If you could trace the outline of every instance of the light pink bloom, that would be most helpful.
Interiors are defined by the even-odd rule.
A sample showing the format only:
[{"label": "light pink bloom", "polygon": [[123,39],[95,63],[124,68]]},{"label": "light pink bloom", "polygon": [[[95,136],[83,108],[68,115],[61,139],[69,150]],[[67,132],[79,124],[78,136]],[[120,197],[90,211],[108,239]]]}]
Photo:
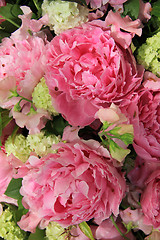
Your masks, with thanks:
[{"label": "light pink bloom", "polygon": [[[22,167],[19,172],[19,176],[23,178],[22,185],[20,192],[23,197],[23,203],[24,207],[29,209],[29,213],[36,213],[37,217],[43,219],[41,220],[55,221],[59,223],[63,226],[67,226],[75,224],[95,218],[99,223],[103,220],[109,217],[112,213],[117,216],[119,212],[119,206],[124,194],[126,186],[124,178],[120,174],[115,167],[111,164],[109,159],[104,158],[90,147],[89,147],[79,140],[71,143],[61,143],[53,147],[56,149],[58,148],[58,152],[54,154],[50,154],[40,159],[34,156],[31,156],[26,163],[26,167]],[[21,227],[23,224],[23,218],[20,222]]]},{"label": "light pink bloom", "polygon": [[[92,231],[94,235],[95,239],[100,240],[121,240],[125,239],[123,238],[115,227],[110,219],[108,219],[104,221],[97,227],[98,226],[91,226]],[[123,224],[122,223],[115,220],[118,227],[121,231],[122,233],[126,233],[126,230]],[[135,240],[135,238],[132,234],[131,232],[125,236],[131,240]]]},{"label": "light pink bloom", "polygon": [[[11,111],[17,125],[22,128],[25,127],[29,130],[29,134],[34,134],[39,133],[41,129],[45,127],[46,121],[51,118],[50,114],[46,111],[42,109],[37,109],[37,111],[28,115],[28,106],[24,106],[22,110],[22,112],[12,111]],[[29,103],[25,104],[28,105],[28,104]]]},{"label": "light pink bloom", "polygon": [[138,18],[143,22],[147,22],[151,17],[150,12],[151,14],[152,7],[151,9],[151,4],[149,2],[145,3],[144,4],[143,0],[139,0],[140,5],[140,9]]},{"label": "light pink bloom", "polygon": [[[109,11],[105,20],[106,25],[110,25],[111,23],[111,35],[116,41],[120,41],[120,39],[122,43],[121,44],[124,42],[125,43],[125,47],[129,47],[130,44],[132,40],[132,36],[133,38],[135,34],[139,36],[141,36],[142,32],[141,20],[137,19],[134,21],[132,21],[132,20],[128,15],[123,18],[121,16],[119,12],[117,12]],[[122,32],[120,29],[126,30],[125,31]],[[129,43],[129,45],[127,45],[127,40]]]},{"label": "light pink bloom", "polygon": [[136,231],[137,230],[141,230],[147,235],[151,233],[152,229],[152,225],[148,226],[149,225],[145,225],[144,220],[144,215],[142,211],[142,209],[138,209],[132,210],[129,208],[125,209],[124,211],[120,211],[120,215],[122,219],[122,220],[125,224],[129,224],[131,221],[134,227],[135,226],[134,230]]},{"label": "light pink bloom", "polygon": [[102,107],[106,108],[110,106],[112,102],[119,105],[123,103],[124,98],[135,90],[139,85],[142,79],[143,70],[141,66],[136,67],[136,63],[130,49],[126,49],[118,44],[111,35],[111,31],[110,27],[105,27],[105,22],[96,20],[92,22],[84,24],[81,26],[65,31],[58,36],[57,36],[48,44],[47,55],[46,84],[48,85],[55,109],[62,114],[69,123],[74,126],[84,126],[89,124],[94,121],[94,116],[98,109]]},{"label": "light pink bloom", "polygon": [[25,6],[21,6],[21,10],[22,10],[24,14],[23,15],[19,15],[19,17],[22,21],[22,24],[20,28],[11,34],[11,38],[14,39],[24,40],[30,38],[31,36],[30,31],[35,37],[37,34],[41,29],[43,25],[47,25],[48,23],[48,19],[47,15],[44,16],[38,20],[32,19],[31,20],[32,16],[33,13],[29,7]]},{"label": "light pink bloom", "polygon": [[140,201],[143,212],[145,216],[145,223],[149,225],[151,225],[155,228],[160,228],[160,199],[159,195],[160,189],[160,167],[159,169],[154,171],[149,177],[146,182],[146,187],[144,191],[141,196],[141,201]]},{"label": "light pink bloom", "polygon": [[108,2],[111,6],[116,7],[116,5],[123,6],[123,3],[127,1],[128,0],[86,0],[87,5],[88,4],[90,3],[90,6],[93,8],[100,8],[101,6],[107,4]]},{"label": "light pink bloom", "polygon": [[[4,0],[0,0],[0,7],[6,6],[6,1]],[[1,15],[0,18],[0,25],[4,20],[5,22],[5,19],[1,19]]]},{"label": "light pink bloom", "polygon": [[[30,98],[34,88],[42,77],[44,73],[45,66],[44,59],[45,45],[44,41],[40,38],[36,37],[29,38],[31,39],[21,41],[17,40],[13,40],[8,38],[3,39],[0,48],[0,81],[4,82],[5,79],[10,78],[14,79],[18,88],[19,93],[25,97]],[[16,85],[8,84],[8,81],[6,80],[6,87],[9,89],[13,90]],[[5,86],[5,83],[2,84]],[[1,91],[1,86],[0,89]]]},{"label": "light pink bloom", "polygon": [[16,158],[12,155],[8,156],[2,151],[0,151],[0,182],[0,187],[1,185],[0,191],[0,195],[4,194],[7,188],[9,183],[14,176],[15,172],[15,168],[16,169],[23,164]]},{"label": "light pink bloom", "polygon": [[158,91],[156,90],[160,91],[160,78],[158,78],[155,74],[151,73],[153,72],[145,71],[144,76],[143,86],[147,89],[155,91]]}]

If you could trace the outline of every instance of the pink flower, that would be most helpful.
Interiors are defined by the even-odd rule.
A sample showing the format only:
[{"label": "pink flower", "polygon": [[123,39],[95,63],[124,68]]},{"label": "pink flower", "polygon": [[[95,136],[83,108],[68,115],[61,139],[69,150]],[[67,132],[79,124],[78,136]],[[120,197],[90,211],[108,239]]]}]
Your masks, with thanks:
[{"label": "pink flower", "polygon": [[12,155],[8,156],[2,151],[0,151],[0,182],[0,187],[1,185],[0,192],[0,196],[4,194],[7,188],[9,183],[14,176],[15,172],[15,169],[22,165],[22,163],[16,158]]},{"label": "pink flower", "polygon": [[[4,80],[6,80],[6,86],[9,92],[9,87],[10,85],[10,90],[14,90],[15,85],[11,84],[12,83],[8,84],[7,78],[13,78],[16,83],[19,93],[25,97],[30,98],[34,88],[42,77],[44,73],[45,66],[44,59],[45,45],[44,41],[40,38],[36,37],[31,37],[30,39],[21,41],[17,40],[13,40],[9,38],[4,38],[0,47],[0,82],[3,81],[3,89],[5,86]],[[1,86],[0,89],[1,91]]]},{"label": "pink flower", "polygon": [[[4,0],[0,0],[0,7],[6,6],[6,1]],[[5,19],[1,19],[1,15],[0,18],[0,25],[4,20],[5,22]]]},{"label": "pink flower", "polygon": [[[125,239],[123,238],[115,227],[110,219],[106,219],[108,220],[104,220],[98,227],[96,226],[91,226],[92,231],[94,235],[95,239],[100,240],[121,240]],[[115,220],[118,227],[122,233],[126,233],[126,229],[125,229],[124,225],[116,220]],[[135,240],[135,239],[131,232],[125,236],[131,240]]]},{"label": "pink flower", "polygon": [[152,9],[151,6],[151,4],[149,2],[145,3],[141,0],[139,0],[140,5],[140,9],[138,18],[143,22],[147,22],[151,17],[150,13]]},{"label": "pink flower", "polygon": [[149,162],[148,158],[146,162],[146,159],[143,159],[138,156],[135,161],[135,165],[134,169],[129,172],[128,175],[127,175],[132,184],[137,186],[141,188],[142,189],[144,189],[145,185],[146,184],[144,184],[148,177],[154,171],[158,168],[160,168],[160,162],[156,160],[157,161],[150,160]]},{"label": "pink flower", "polygon": [[159,169],[155,171],[154,171],[147,180],[146,183],[146,187],[141,197],[141,201],[140,201],[143,212],[145,216],[145,223],[149,225],[153,225],[154,228],[160,228],[160,200],[159,196],[160,188],[160,169]]},{"label": "pink flower", "polygon": [[132,225],[135,226],[134,230],[140,230],[138,229],[142,230],[147,236],[152,230],[152,226],[145,225],[144,220],[144,215],[142,211],[142,209],[138,209],[132,210],[129,208],[125,209],[124,211],[120,211],[120,215],[122,219],[122,221],[126,224],[130,224],[128,223],[132,222]]},{"label": "pink flower", "polygon": [[34,36],[36,36],[38,32],[39,32],[43,25],[47,25],[48,23],[48,19],[47,15],[44,16],[38,20],[32,19],[31,20],[32,16],[33,13],[29,7],[25,6],[21,6],[21,10],[22,10],[24,14],[23,15],[19,15],[19,17],[22,21],[22,23],[21,27],[11,34],[11,38],[14,39],[24,40],[30,38],[31,36],[32,35],[28,32],[31,31]]},{"label": "pink flower", "polygon": [[55,37],[48,45],[47,56],[46,83],[49,87],[50,93],[53,99],[53,103],[56,110],[62,114],[71,125],[76,126],[84,126],[89,124],[94,121],[94,116],[98,109],[102,107],[106,108],[110,106],[112,102],[120,106],[123,102],[123,99],[134,91],[139,85],[142,79],[143,69],[136,66],[135,60],[130,50],[123,47],[123,42],[120,46],[111,36],[111,31],[110,27],[105,27],[105,22],[96,20],[92,22],[84,24],[80,27],[75,28],[65,31],[58,36]]},{"label": "pink flower", "polygon": [[144,88],[140,90],[139,89],[138,95],[139,93],[139,100],[137,104],[138,108],[138,114],[137,119],[138,117],[137,123],[135,123],[135,132],[134,143],[133,145],[136,152],[142,159],[149,160],[154,160],[160,159],[160,92],[155,90],[148,90]]},{"label": "pink flower", "polygon": [[[48,155],[40,159],[34,156],[31,156],[26,164],[26,167],[22,167],[19,172],[19,176],[23,178],[22,185],[20,192],[23,197],[23,203],[24,207],[29,209],[29,213],[36,213],[37,217],[42,219],[42,220],[55,221],[59,223],[63,226],[67,226],[77,224],[83,221],[87,221],[93,218],[100,223],[104,219],[109,218],[110,214],[118,215],[119,211],[119,206],[124,194],[126,186],[124,178],[120,174],[115,167],[111,164],[110,160],[103,157],[90,147],[89,147],[79,140],[71,143],[61,143],[53,147],[58,150],[57,153]],[[23,218],[19,224],[23,226]]]},{"label": "pink flower", "polygon": [[90,6],[93,8],[99,8],[103,5],[107,4],[108,3],[114,7],[117,5],[119,5],[119,7],[122,6],[123,3],[127,1],[128,0],[86,0],[86,3],[89,4],[90,2]]}]

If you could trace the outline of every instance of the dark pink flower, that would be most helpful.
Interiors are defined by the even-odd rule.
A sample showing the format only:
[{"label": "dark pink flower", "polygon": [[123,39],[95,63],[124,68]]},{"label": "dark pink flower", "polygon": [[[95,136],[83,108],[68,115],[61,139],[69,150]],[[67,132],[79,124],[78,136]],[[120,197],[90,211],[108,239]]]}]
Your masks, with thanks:
[{"label": "dark pink flower", "polygon": [[[118,215],[119,211],[119,206],[124,194],[126,186],[124,178],[111,163],[110,160],[103,157],[90,147],[79,140],[71,143],[60,143],[54,147],[59,149],[56,154],[50,154],[40,159],[34,156],[31,156],[25,166],[20,169],[19,176],[23,178],[22,185],[20,192],[23,197],[23,205],[29,209],[29,213],[36,214],[37,218],[44,220],[59,222],[62,226],[67,226],[75,224],[95,218],[99,223],[110,216],[111,214]],[[23,218],[18,225],[23,226]],[[26,228],[23,230],[27,230],[27,226]]]},{"label": "dark pink flower", "polygon": [[[102,107],[106,108],[110,106],[112,102],[116,104],[121,105],[124,99],[138,87],[142,79],[143,69],[138,67],[137,66],[134,58],[129,48],[125,49],[128,46],[123,42],[117,43],[111,35],[111,31],[110,27],[105,27],[105,22],[96,20],[92,22],[84,24],[81,26],[65,31],[58,36],[57,36],[48,44],[47,59],[46,82],[49,88],[53,101],[54,106],[58,112],[60,112],[72,126],[84,126],[90,124],[95,119],[94,116],[98,109]],[[128,32],[129,37],[128,41],[130,41],[130,35]]]},{"label": "dark pink flower", "polygon": [[153,172],[147,180],[146,183],[146,187],[141,197],[141,201],[140,201],[143,212],[145,216],[145,223],[149,225],[153,225],[154,228],[160,228],[160,169],[158,169]]}]

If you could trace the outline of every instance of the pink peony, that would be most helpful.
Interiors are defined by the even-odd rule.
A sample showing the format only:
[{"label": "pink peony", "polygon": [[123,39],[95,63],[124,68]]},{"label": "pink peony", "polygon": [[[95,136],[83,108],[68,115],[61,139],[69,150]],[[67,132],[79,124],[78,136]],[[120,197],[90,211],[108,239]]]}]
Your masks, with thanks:
[{"label": "pink peony", "polygon": [[160,199],[159,195],[160,189],[160,169],[158,169],[153,172],[147,180],[146,183],[146,187],[141,197],[141,201],[140,201],[143,212],[145,216],[145,223],[149,225],[151,225],[155,228],[160,228]]},{"label": "pink peony", "polygon": [[[76,126],[84,126],[89,124],[94,121],[94,116],[98,109],[102,107],[106,108],[110,106],[112,102],[119,105],[119,106],[123,104],[123,100],[135,90],[139,85],[142,79],[143,70],[142,67],[136,66],[136,62],[129,48],[125,49],[123,46],[128,47],[125,43],[117,43],[111,36],[111,31],[110,27],[105,27],[105,22],[96,20],[92,22],[84,24],[80,27],[75,28],[65,31],[58,36],[57,36],[48,44],[47,57],[46,83],[49,87],[50,93],[53,99],[53,103],[56,110],[62,114],[71,125]],[[128,40],[130,42],[130,36]]]},{"label": "pink peony", "polygon": [[155,160],[160,159],[160,92],[158,91],[148,90],[144,88],[144,89],[140,90],[139,93],[139,100],[137,104],[138,108],[138,122],[136,123],[135,130],[134,144],[133,145],[136,152],[142,159],[149,160]]},{"label": "pink peony", "polygon": [[[8,38],[4,38],[0,46],[0,83],[3,82],[3,89],[5,86],[5,80],[6,82],[6,86],[8,89],[8,91],[14,89],[13,83],[9,83],[7,79],[12,77],[16,83],[16,85],[20,94],[27,98],[30,98],[34,88],[42,77],[44,73],[45,64],[44,61],[45,43],[41,38],[37,37],[32,37],[27,40],[20,41],[15,39],[15,40]],[[11,87],[9,90],[9,85]],[[1,91],[1,86],[0,89]]]},{"label": "pink peony", "polygon": [[[29,209],[29,214],[36,214],[37,218],[50,221],[55,221],[59,223],[63,226],[67,226],[77,224],[83,221],[87,221],[94,218],[100,223],[104,219],[109,218],[110,214],[118,215],[119,211],[119,206],[124,195],[126,185],[123,177],[111,163],[109,159],[103,157],[90,147],[79,140],[68,143],[61,143],[53,147],[58,150],[57,153],[48,155],[40,159],[34,156],[31,156],[26,163],[26,166],[21,168],[18,175],[23,178],[22,185],[20,192],[23,197],[23,203],[24,207]],[[19,223],[19,226],[23,228],[23,218],[26,220],[24,216]],[[26,226],[23,230],[28,230],[26,222]]]}]

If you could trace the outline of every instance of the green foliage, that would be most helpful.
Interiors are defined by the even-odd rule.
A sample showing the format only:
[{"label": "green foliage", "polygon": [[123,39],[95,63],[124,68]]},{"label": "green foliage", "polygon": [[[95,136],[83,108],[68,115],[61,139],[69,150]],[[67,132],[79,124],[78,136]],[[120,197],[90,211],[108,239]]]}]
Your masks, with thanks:
[{"label": "green foliage", "polygon": [[63,135],[63,131],[66,126],[69,125],[67,121],[65,121],[65,119],[60,115],[56,116],[53,119],[53,120],[47,122],[45,128],[43,130],[45,131],[46,135],[54,134],[57,135],[61,135],[61,136]]},{"label": "green foliage", "polygon": [[85,222],[80,223],[79,226],[79,227],[84,234],[91,240],[94,240],[94,238],[91,230],[88,224],[84,221]]},{"label": "green foliage", "polygon": [[22,202],[22,197],[19,191],[22,185],[22,178],[15,179],[13,178],[10,182],[6,191],[5,194],[6,195],[17,200],[18,200],[18,208],[16,212],[15,210],[15,216],[17,221],[19,221],[23,215],[27,213],[29,211],[23,207]]},{"label": "green foliage", "polygon": [[129,0],[125,2],[124,5],[124,10],[123,14],[124,16],[129,15],[132,19],[133,20],[137,19],[139,14],[139,9],[140,7],[139,0]]},{"label": "green foliage", "polygon": [[[9,124],[12,119],[12,117],[9,117],[9,110],[0,108],[0,138],[2,136],[2,132],[4,128],[5,127]],[[0,142],[0,147],[2,144],[0,140]]]},{"label": "green foliage", "polygon": [[21,196],[19,192],[20,187],[21,189],[22,183],[22,178],[14,179],[13,177],[12,180],[11,180],[5,193],[5,195],[6,195],[10,197],[18,200]]},{"label": "green foliage", "polygon": [[158,0],[152,4],[152,9],[151,13],[152,17],[153,15],[157,17],[158,17],[159,21],[160,19],[160,0]]},{"label": "green foliage", "polygon": [[1,23],[0,28],[0,41],[5,37],[9,37],[11,33],[15,31],[16,29],[20,27],[21,23],[21,21],[18,17],[18,15],[22,15],[23,14],[21,8],[20,10],[20,6],[16,4],[11,4],[9,3],[5,6],[0,8],[0,14],[5,20],[5,21]]},{"label": "green foliage", "polygon": [[28,239],[29,240],[45,240],[46,239],[45,236],[45,231],[38,228],[37,228],[35,233],[31,233]]}]

